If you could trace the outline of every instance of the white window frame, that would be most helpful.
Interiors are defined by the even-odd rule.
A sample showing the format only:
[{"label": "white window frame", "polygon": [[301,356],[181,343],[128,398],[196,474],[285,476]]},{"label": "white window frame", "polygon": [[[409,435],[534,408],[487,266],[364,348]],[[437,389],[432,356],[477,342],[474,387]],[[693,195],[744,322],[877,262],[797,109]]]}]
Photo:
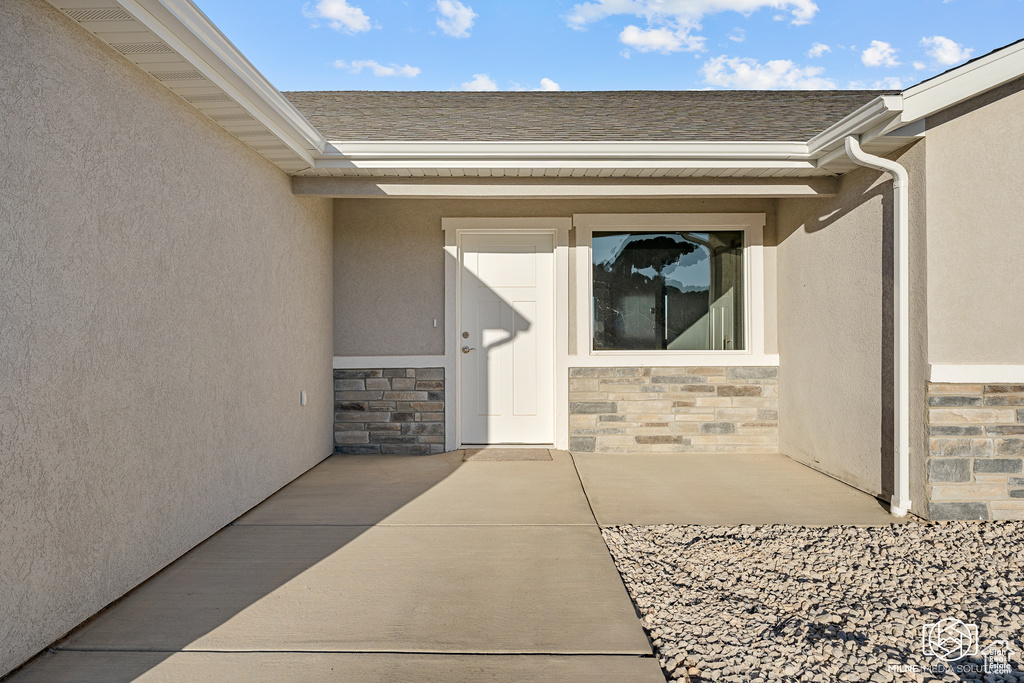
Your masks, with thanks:
[{"label": "white window frame", "polygon": [[[576,231],[575,261],[576,319],[575,355],[570,357],[570,366],[676,366],[707,365],[730,366],[778,365],[778,356],[765,354],[765,303],[763,234],[765,223],[765,213],[731,213],[695,214],[578,214],[573,216],[573,225]],[[592,283],[592,241],[594,232],[704,232],[721,230],[742,231],[744,235],[744,350],[653,350],[647,351],[597,350],[593,349]]]}]

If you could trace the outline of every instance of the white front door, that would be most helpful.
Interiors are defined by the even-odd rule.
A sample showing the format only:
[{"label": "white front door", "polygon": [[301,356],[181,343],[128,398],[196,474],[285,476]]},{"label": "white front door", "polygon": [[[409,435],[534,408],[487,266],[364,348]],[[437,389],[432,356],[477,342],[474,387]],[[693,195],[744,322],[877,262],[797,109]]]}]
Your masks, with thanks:
[{"label": "white front door", "polygon": [[457,341],[459,365],[459,423],[462,444],[552,444],[554,440],[554,235],[550,233],[462,233],[460,237],[459,334]]}]

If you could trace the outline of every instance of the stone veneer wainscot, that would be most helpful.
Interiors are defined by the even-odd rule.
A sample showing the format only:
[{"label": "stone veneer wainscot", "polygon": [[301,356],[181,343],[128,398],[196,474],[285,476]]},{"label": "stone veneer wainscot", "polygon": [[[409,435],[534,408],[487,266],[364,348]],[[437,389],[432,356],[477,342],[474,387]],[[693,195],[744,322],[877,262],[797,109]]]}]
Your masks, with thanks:
[{"label": "stone veneer wainscot", "polygon": [[378,454],[423,455],[444,452],[444,368],[389,368],[334,370],[335,397],[334,452],[346,454]]},{"label": "stone veneer wainscot", "polygon": [[778,373],[776,367],[609,367],[605,368],[571,368],[569,382],[570,412],[570,450],[581,452],[661,453],[666,452],[778,453]]},{"label": "stone veneer wainscot", "polygon": [[928,517],[934,520],[1024,520],[1024,384],[954,384],[932,383],[928,389],[928,426],[929,432],[928,487],[929,492]]}]

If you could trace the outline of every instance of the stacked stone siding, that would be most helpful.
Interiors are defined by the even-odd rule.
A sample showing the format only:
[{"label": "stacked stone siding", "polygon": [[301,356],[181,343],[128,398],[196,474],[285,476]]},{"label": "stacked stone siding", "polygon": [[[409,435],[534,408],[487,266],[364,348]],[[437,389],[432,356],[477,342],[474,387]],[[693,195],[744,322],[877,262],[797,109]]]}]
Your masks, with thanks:
[{"label": "stacked stone siding", "polygon": [[605,368],[571,368],[569,381],[570,417],[570,450],[581,452],[628,453],[697,452],[746,453],[778,452],[778,396],[777,367],[609,367]]},{"label": "stacked stone siding", "polygon": [[929,517],[934,520],[954,519],[967,520],[1024,520],[1024,384],[948,384],[934,383],[929,385],[928,402],[929,454],[928,460]]},{"label": "stacked stone siding", "polygon": [[335,398],[335,452],[347,454],[382,454],[423,455],[444,452],[444,368],[439,368],[334,370]]}]

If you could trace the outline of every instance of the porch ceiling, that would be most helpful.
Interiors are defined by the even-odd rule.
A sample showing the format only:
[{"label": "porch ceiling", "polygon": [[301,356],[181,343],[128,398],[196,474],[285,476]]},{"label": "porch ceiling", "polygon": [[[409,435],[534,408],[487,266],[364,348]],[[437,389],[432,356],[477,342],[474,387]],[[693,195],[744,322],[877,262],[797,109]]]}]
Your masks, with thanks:
[{"label": "porch ceiling", "polygon": [[826,197],[836,195],[838,184],[835,177],[773,177],[769,178],[711,177],[643,177],[635,175],[585,176],[556,175],[545,168],[546,173],[533,176],[522,173],[515,175],[471,176],[429,177],[425,174],[420,177],[313,177],[299,174],[292,179],[293,194],[340,198],[558,198],[564,199],[617,198],[752,197]]},{"label": "porch ceiling", "polygon": [[804,178],[833,176],[837,174],[828,169],[802,164],[786,167],[715,167],[705,166],[683,167],[641,167],[627,168],[611,166],[579,167],[564,165],[545,167],[416,167],[401,166],[368,168],[352,167],[343,168],[317,166],[293,173],[293,175],[303,177],[340,178],[585,178],[632,178]]}]

